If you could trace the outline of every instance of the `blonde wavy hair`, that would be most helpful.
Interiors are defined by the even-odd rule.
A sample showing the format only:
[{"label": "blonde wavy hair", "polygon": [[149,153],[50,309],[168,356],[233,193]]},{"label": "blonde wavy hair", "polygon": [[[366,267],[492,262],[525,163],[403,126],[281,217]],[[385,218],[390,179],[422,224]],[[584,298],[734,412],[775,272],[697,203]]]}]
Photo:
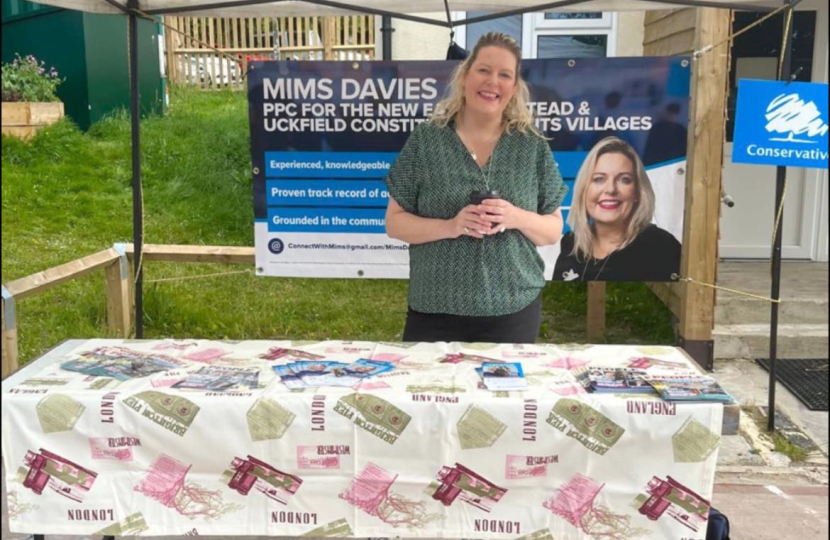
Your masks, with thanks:
[{"label": "blonde wavy hair", "polygon": [[602,155],[614,153],[622,154],[633,163],[635,171],[635,204],[630,216],[623,243],[618,247],[621,249],[627,246],[644,230],[652,223],[655,207],[655,195],[643,164],[637,152],[626,142],[616,137],[607,137],[598,142],[587,155],[578,173],[575,183],[572,206],[567,220],[574,234],[574,246],[571,254],[579,260],[587,261],[593,259],[593,249],[596,238],[596,229],[587,211],[587,187],[591,181],[597,162]]},{"label": "blonde wavy hair", "polygon": [[516,59],[515,81],[516,87],[515,91],[503,114],[503,119],[506,133],[514,129],[524,134],[531,133],[541,136],[535,126],[534,118],[529,109],[530,93],[527,84],[521,77],[520,71],[521,63],[521,48],[516,41],[507,34],[496,32],[489,32],[479,39],[468,58],[454,70],[446,97],[438,103],[430,121],[440,126],[444,127],[465,109],[466,102],[464,91],[464,79],[470,71],[477,58],[480,51],[485,47],[494,46],[504,49],[513,54]]}]

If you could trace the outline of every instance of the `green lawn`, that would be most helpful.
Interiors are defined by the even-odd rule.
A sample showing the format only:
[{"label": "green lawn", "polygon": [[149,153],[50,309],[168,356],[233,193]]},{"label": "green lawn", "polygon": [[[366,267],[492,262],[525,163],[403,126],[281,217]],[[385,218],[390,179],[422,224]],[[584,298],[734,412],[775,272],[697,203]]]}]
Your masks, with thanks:
[{"label": "green lawn", "polygon": [[[132,239],[130,127],[126,112],[96,124],[85,135],[66,121],[40,132],[30,143],[2,137],[2,279],[4,283]],[[167,115],[146,119],[142,124],[145,219],[145,241],[149,243],[253,246],[253,224],[247,103],[243,93],[174,90]],[[204,279],[151,283],[145,286],[145,337],[260,339],[344,339],[399,340],[406,310],[406,282],[395,280],[366,280],[257,278],[251,273]],[[67,338],[107,337],[104,273],[96,273],[17,303],[20,358],[23,364]],[[670,312],[640,283],[608,286],[608,342],[666,344],[674,340]],[[544,289],[543,342],[584,342],[586,289],[584,284],[555,283]],[[243,270],[240,266],[147,264],[145,280]]]}]

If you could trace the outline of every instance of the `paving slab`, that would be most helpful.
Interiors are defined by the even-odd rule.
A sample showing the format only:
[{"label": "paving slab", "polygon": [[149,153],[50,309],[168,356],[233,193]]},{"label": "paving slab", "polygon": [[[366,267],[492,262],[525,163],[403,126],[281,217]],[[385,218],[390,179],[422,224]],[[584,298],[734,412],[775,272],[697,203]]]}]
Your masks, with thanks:
[{"label": "paving slab", "polygon": [[767,464],[764,459],[740,433],[739,435],[723,436],[721,440],[721,445],[718,458],[718,467],[729,466],[763,466]]},{"label": "paving slab", "polygon": [[[828,263],[803,261],[783,261],[781,275],[781,298],[788,300],[828,300]],[[717,284],[721,286],[766,297],[771,293],[771,265],[768,261],[721,261],[718,266]],[[718,291],[718,297],[719,301],[737,297],[728,293]]]},{"label": "paving slab", "polygon": [[716,484],[712,504],[729,518],[731,526],[731,540],[815,540],[828,538],[828,486],[778,485],[774,482],[764,484]]}]

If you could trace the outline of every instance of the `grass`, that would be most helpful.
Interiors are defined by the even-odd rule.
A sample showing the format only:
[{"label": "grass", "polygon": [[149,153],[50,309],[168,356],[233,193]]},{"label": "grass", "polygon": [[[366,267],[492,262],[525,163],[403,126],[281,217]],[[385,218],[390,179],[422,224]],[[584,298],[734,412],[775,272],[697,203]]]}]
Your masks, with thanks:
[{"label": "grass", "polygon": [[[132,239],[132,204],[129,118],[124,111],[101,121],[84,134],[67,120],[44,130],[28,143],[2,137],[2,279],[4,283]],[[145,338],[177,337],[223,339],[343,339],[400,340],[406,307],[406,281],[372,280],[255,278],[252,273],[183,281],[148,282],[158,279],[243,270],[238,266],[153,263],[145,267]],[[166,116],[148,118],[141,123],[146,243],[253,246],[253,220],[247,104],[244,93],[174,90]],[[21,363],[26,363],[67,338],[108,337],[103,273],[95,273],[16,303]],[[643,284],[608,284],[606,341],[616,343],[670,344],[674,339],[670,313]],[[543,291],[542,342],[585,342],[586,285],[554,282]]]},{"label": "grass", "polygon": [[[742,413],[746,414],[758,427],[760,436],[771,445],[774,451],[787,456],[794,463],[800,463],[805,461],[810,455],[809,451],[794,443],[785,436],[782,432],[777,429],[771,433],[767,432],[768,420],[767,415],[757,406],[741,406]],[[760,449],[752,448],[749,453],[756,454],[761,454]]]},{"label": "grass", "polygon": [[787,456],[795,463],[804,462],[810,453],[808,451],[796,445],[790,441],[778,431],[773,433],[773,440],[775,451]]}]

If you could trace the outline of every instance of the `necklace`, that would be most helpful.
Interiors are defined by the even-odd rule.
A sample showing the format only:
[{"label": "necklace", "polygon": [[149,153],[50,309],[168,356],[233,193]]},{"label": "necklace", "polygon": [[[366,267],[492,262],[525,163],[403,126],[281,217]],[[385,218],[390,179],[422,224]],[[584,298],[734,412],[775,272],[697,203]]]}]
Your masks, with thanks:
[{"label": "necklace", "polygon": [[490,180],[496,157],[496,149],[498,145],[496,145],[486,165],[486,175],[483,167],[478,166],[477,156],[475,152],[471,151],[470,153],[476,165],[479,170],[481,175],[484,182],[485,188],[488,191],[490,191]]},{"label": "necklace", "polygon": [[[605,259],[605,260],[599,271],[591,281],[598,281],[600,276],[610,259],[616,251],[612,251]],[[590,258],[588,258],[584,267],[581,281],[585,281],[585,279],[587,272],[588,265],[590,262]]]},{"label": "necklace", "polygon": [[485,189],[490,192],[490,180],[493,167],[495,162],[498,145],[501,139],[501,132],[497,138],[490,157],[486,164],[486,175],[485,172],[485,167],[480,166],[477,159],[477,153],[473,150],[469,148],[457,127],[458,127],[456,123],[456,135],[462,144],[468,151],[480,173],[484,182]]}]

